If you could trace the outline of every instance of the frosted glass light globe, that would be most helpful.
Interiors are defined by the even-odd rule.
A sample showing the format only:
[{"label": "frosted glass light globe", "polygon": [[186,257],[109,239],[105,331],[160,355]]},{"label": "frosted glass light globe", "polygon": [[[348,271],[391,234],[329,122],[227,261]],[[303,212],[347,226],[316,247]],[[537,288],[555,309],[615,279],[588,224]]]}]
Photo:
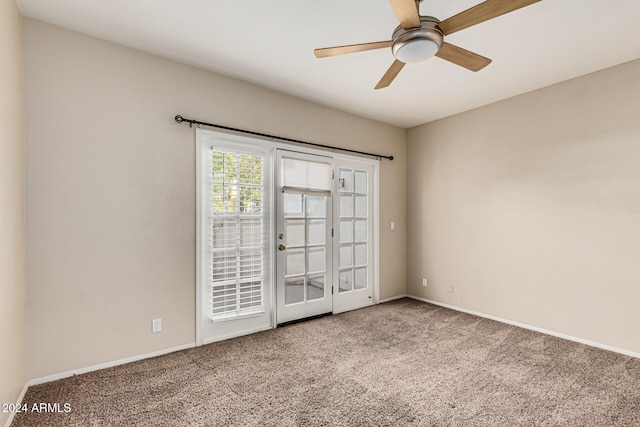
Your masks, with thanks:
[{"label": "frosted glass light globe", "polygon": [[428,39],[414,39],[405,43],[396,50],[395,55],[398,60],[407,63],[415,63],[423,61],[432,57],[438,52],[439,48],[437,43]]}]

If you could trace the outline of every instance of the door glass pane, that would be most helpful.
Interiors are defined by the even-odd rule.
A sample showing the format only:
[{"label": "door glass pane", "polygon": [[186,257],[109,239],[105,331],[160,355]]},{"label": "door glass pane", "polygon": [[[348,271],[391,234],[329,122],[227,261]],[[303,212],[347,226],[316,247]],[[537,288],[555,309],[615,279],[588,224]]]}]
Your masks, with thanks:
[{"label": "door glass pane", "polygon": [[339,239],[340,243],[353,242],[353,220],[349,219],[347,220],[340,220]]},{"label": "door glass pane", "polygon": [[357,241],[367,241],[367,220],[365,219],[354,220],[354,239]]},{"label": "door glass pane", "polygon": [[305,279],[304,275],[299,277],[285,278],[285,304],[290,304],[302,302],[304,301],[304,287]]},{"label": "door glass pane", "polygon": [[340,247],[339,254],[339,266],[342,267],[349,267],[353,265],[352,256],[352,245],[343,245]]},{"label": "door glass pane", "polygon": [[305,219],[285,219],[285,231],[286,245],[290,247],[297,246],[304,246],[305,242]]},{"label": "door glass pane", "polygon": [[353,192],[353,171],[349,169],[339,169],[339,186],[340,192]]},{"label": "door glass pane", "polygon": [[353,217],[353,195],[340,195],[339,216],[341,217]]},{"label": "door glass pane", "polygon": [[322,196],[306,195],[306,209],[307,217],[326,218],[326,196]]},{"label": "door glass pane", "polygon": [[285,265],[286,263],[285,272],[286,275],[290,275],[305,274],[305,248],[300,248],[298,249],[288,249],[285,254]]},{"label": "door glass pane", "polygon": [[237,277],[237,271],[238,251],[234,250],[218,250],[213,252],[212,257],[212,279],[214,282],[221,281],[232,280]]},{"label": "door glass pane", "polygon": [[354,191],[357,193],[367,193],[368,191],[367,184],[368,180],[367,173],[366,171],[355,171],[355,187]]},{"label": "door glass pane", "polygon": [[312,300],[322,298],[324,297],[325,281],[325,275],[309,275],[307,279],[307,300]]},{"label": "door glass pane", "polygon": [[367,244],[365,243],[361,243],[359,244],[355,244],[354,247],[354,259],[355,257],[354,265],[366,265],[367,263],[367,254],[368,256],[367,249]]},{"label": "door glass pane", "polygon": [[365,267],[361,267],[363,268],[358,268],[354,269],[354,281],[355,289],[363,289],[367,288],[367,268]]},{"label": "door glass pane", "polygon": [[326,243],[326,220],[321,219],[319,220],[308,220],[307,223],[308,225],[307,242],[308,245],[322,245]]},{"label": "door glass pane", "polygon": [[236,284],[232,284],[230,285],[226,285],[214,286],[212,290],[212,303],[213,312],[216,313],[227,311],[231,308],[236,306],[237,301],[236,288]]},{"label": "door glass pane", "polygon": [[368,216],[368,212],[367,197],[366,195],[356,195],[355,198],[355,216],[358,217],[366,217]]},{"label": "door glass pane", "polygon": [[240,218],[240,247],[262,247],[263,222],[261,218]]},{"label": "door glass pane", "polygon": [[[263,195],[262,197],[260,188],[252,186],[246,186],[242,185],[238,187],[238,197],[238,210],[243,213],[250,214],[255,214],[261,212]],[[239,178],[242,179],[242,174]]]},{"label": "door glass pane", "polygon": [[284,212],[286,217],[299,217],[303,216],[303,195],[301,194],[283,193],[284,201]]},{"label": "door glass pane", "polygon": [[240,308],[250,308],[256,305],[261,305],[262,292],[261,291],[262,285],[262,281],[252,281],[248,282],[240,283],[240,302]]},{"label": "door glass pane", "polygon": [[343,271],[340,271],[339,278],[339,292],[344,292],[351,291],[353,288],[352,270],[351,269]]},{"label": "door glass pane", "polygon": [[227,218],[215,216],[213,220],[213,230],[212,243],[214,249],[221,248],[235,248],[237,241],[237,218]]},{"label": "door glass pane", "polygon": [[240,264],[239,265],[239,275],[241,278],[256,277],[256,278],[260,276],[263,268],[262,263],[262,251],[259,249],[247,250],[243,250],[239,251]]},{"label": "door glass pane", "polygon": [[325,265],[326,253],[325,247],[312,247],[308,249],[308,272],[317,273],[325,271],[326,267]]}]

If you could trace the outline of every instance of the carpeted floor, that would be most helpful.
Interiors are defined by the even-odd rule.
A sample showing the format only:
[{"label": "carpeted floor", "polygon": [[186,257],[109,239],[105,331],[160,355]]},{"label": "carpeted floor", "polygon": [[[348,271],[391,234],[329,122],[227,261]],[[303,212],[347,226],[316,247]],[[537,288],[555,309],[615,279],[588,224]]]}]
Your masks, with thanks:
[{"label": "carpeted floor", "polygon": [[25,397],[26,404],[45,402],[71,405],[71,413],[27,413],[18,415],[12,426],[370,426],[640,426],[640,360],[408,299],[403,299],[375,306],[82,375],[30,388]]}]

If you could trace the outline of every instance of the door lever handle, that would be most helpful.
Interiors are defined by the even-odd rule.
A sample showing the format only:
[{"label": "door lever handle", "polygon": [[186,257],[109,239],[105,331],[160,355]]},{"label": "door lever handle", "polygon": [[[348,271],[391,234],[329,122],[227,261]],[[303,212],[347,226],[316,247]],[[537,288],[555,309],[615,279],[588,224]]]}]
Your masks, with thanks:
[{"label": "door lever handle", "polygon": [[282,244],[281,243],[278,247],[279,251],[283,251],[286,250],[286,246]]}]

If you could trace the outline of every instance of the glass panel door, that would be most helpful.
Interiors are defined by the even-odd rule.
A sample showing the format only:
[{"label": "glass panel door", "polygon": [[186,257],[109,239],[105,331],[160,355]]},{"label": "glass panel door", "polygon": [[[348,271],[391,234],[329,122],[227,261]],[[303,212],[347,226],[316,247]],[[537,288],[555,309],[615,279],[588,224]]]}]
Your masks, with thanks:
[{"label": "glass panel door", "polygon": [[334,295],[334,312],[340,312],[362,307],[373,304],[374,253],[373,249],[373,166],[365,163],[336,159],[334,165],[336,172],[336,194],[339,199],[336,208],[335,216],[339,224],[334,244],[334,262],[337,267],[334,276],[337,283],[337,291]]},{"label": "glass panel door", "polygon": [[196,340],[199,345],[266,329],[272,327],[272,265],[270,261],[273,244],[271,229],[272,194],[271,175],[272,151],[262,144],[216,132],[196,129],[197,184],[197,239]]},{"label": "glass panel door", "polygon": [[[307,175],[317,181],[331,183],[331,159],[325,157],[278,150],[277,163],[277,228],[276,232],[277,260],[276,272],[277,276],[277,309],[276,316],[278,324],[313,316],[332,312],[332,260],[331,256],[332,202],[330,184],[325,187],[303,182],[305,174],[296,174],[295,180],[288,180],[287,169],[283,167],[286,160],[289,164],[293,159],[301,167],[305,167],[305,161],[314,173]],[[318,174],[328,174],[320,178]]]}]

